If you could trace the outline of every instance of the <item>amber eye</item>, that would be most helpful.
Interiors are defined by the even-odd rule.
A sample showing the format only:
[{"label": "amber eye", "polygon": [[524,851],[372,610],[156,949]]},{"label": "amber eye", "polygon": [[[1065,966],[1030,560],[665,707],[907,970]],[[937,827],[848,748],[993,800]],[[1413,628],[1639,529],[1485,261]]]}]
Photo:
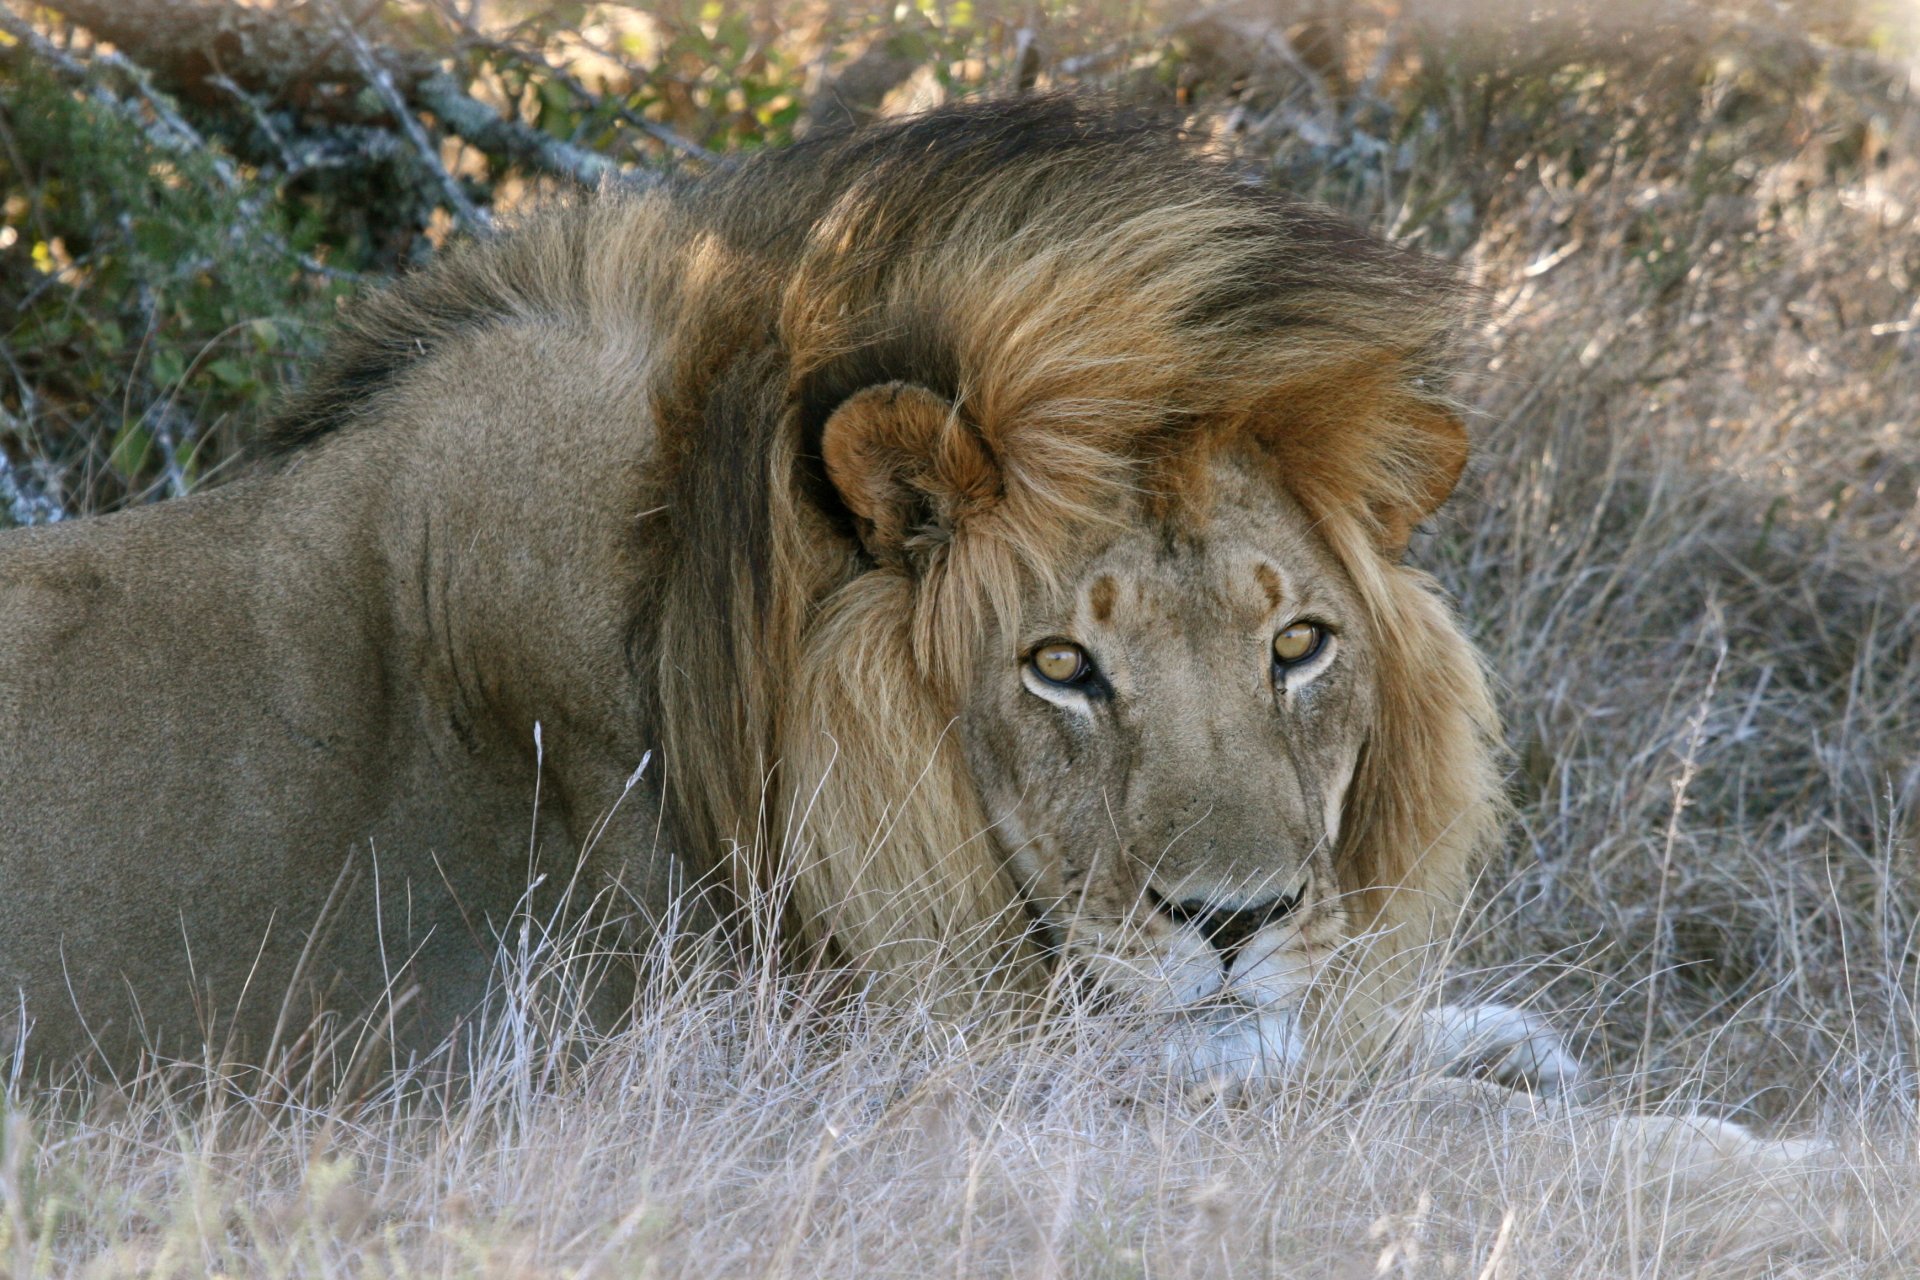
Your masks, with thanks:
[{"label": "amber eye", "polygon": [[1085,651],[1078,645],[1062,641],[1051,641],[1042,645],[1031,654],[1029,661],[1036,673],[1046,680],[1055,684],[1070,685],[1082,680],[1091,670],[1091,664]]},{"label": "amber eye", "polygon": [[1283,667],[1297,665],[1318,653],[1324,643],[1326,634],[1325,628],[1318,623],[1303,621],[1294,623],[1280,631],[1274,638],[1273,651],[1276,662]]}]

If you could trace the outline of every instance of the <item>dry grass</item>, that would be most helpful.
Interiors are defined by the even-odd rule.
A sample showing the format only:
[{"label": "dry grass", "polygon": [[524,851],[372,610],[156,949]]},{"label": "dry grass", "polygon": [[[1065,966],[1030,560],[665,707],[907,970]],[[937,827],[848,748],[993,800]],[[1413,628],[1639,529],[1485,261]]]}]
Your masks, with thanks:
[{"label": "dry grass", "polygon": [[[1777,1115],[1799,1109],[1811,1083],[1861,1109],[1911,1106],[1915,802],[1920,799],[1920,509],[1920,317],[1915,168],[1892,157],[1843,183],[1827,179],[1829,131],[1809,127],[1805,146],[1770,161],[1748,155],[1739,174],[1695,171],[1715,143],[1711,86],[1682,163],[1615,166],[1579,182],[1544,171],[1483,234],[1473,257],[1491,292],[1490,357],[1477,394],[1487,413],[1486,471],[1435,551],[1505,683],[1523,817],[1488,961],[1528,954],[1580,958],[1559,980],[1560,1001],[1590,1001],[1614,1066],[1703,1070],[1713,1092]],[[1883,119],[1888,157],[1913,155],[1917,116],[1907,107]]]},{"label": "dry grass", "polygon": [[[322,1080],[278,1088],[186,1070],[116,1086],[9,1090],[0,1142],[0,1270],[37,1275],[1018,1275],[1905,1276],[1920,1273],[1914,847],[1920,756],[1920,111],[1886,62],[1859,50],[1779,36],[1784,53],[1735,58],[1703,36],[1684,77],[1593,51],[1508,85],[1493,106],[1421,87],[1444,51],[1383,76],[1382,101],[1429,101],[1436,119],[1392,136],[1400,160],[1371,163],[1359,114],[1310,139],[1297,127],[1311,96],[1246,91],[1238,144],[1379,224],[1466,257],[1487,291],[1470,397],[1483,409],[1481,461],[1465,495],[1415,554],[1447,579],[1504,685],[1519,816],[1505,862],[1489,870],[1456,986],[1534,997],[1610,1080],[1596,1108],[1547,1110],[1412,1071],[1356,1089],[1302,1088],[1233,1105],[1186,1100],[1114,1048],[1115,1029],[1079,1013],[1038,1044],[915,1024],[906,1013],[821,1012],[820,983],[704,961],[651,995],[634,1026],[600,1042],[541,997],[508,1002],[465,1088],[332,1066]],[[1609,1116],[1703,1104],[1834,1144],[1777,1173],[1705,1160],[1685,1129],[1669,1147]],[[1598,79],[1540,103],[1551,77]]]},{"label": "dry grass", "polygon": [[[1844,1130],[1834,1147],[1745,1146],[1736,1161],[1716,1158],[1710,1120],[1616,1123],[1616,1108],[1549,1109],[1502,1090],[1413,1070],[1337,1093],[1308,1085],[1240,1105],[1189,1100],[1124,1052],[1126,1031],[1085,1012],[1062,1020],[1043,1042],[1019,1042],[857,1008],[824,1013],[819,982],[695,965],[653,992],[635,1026],[598,1041],[526,985],[479,1040],[469,1083],[448,1089],[404,1070],[366,1091],[278,1090],[183,1068],[55,1107],[43,1100],[8,1115],[0,1174],[10,1275],[321,1276],[1374,1275],[1906,1275],[1916,1264],[1914,1161],[1888,1128]],[[502,965],[507,973],[544,972],[561,958],[537,946]]]}]

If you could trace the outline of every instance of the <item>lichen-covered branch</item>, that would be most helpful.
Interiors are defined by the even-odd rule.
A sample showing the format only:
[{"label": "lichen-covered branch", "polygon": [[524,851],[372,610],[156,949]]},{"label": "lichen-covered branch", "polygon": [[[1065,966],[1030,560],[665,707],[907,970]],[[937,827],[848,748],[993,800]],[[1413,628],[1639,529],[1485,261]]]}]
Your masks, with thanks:
[{"label": "lichen-covered branch", "polygon": [[[274,164],[288,144],[257,127],[260,109],[293,109],[308,131],[323,135],[333,128],[375,126],[396,132],[412,153],[423,178],[459,219],[477,228],[486,225],[486,215],[441,164],[425,120],[506,166],[528,169],[592,186],[618,168],[610,159],[507,117],[466,90],[435,55],[378,37],[328,5],[322,11],[336,20],[319,21],[315,6],[289,10],[243,6],[228,0],[41,0],[42,6],[113,45],[158,86],[197,113],[232,117],[224,130],[245,159]],[[11,12],[9,29],[32,27]],[[382,148],[380,159],[391,164],[395,148]]]}]

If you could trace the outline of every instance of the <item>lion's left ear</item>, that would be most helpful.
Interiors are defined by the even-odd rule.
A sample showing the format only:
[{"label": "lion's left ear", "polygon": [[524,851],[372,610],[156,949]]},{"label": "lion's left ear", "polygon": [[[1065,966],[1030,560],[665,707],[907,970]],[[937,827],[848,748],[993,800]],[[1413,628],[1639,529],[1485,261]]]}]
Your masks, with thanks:
[{"label": "lion's left ear", "polygon": [[1372,505],[1382,551],[1396,560],[1406,550],[1414,528],[1439,508],[1453,492],[1468,462],[1469,446],[1467,430],[1458,416],[1440,408],[1423,406],[1404,415],[1400,425],[1404,434],[1396,451],[1402,455],[1392,487],[1374,498]]},{"label": "lion's left ear", "polygon": [[870,554],[885,563],[902,564],[946,541],[971,514],[993,503],[1001,495],[1001,470],[975,429],[961,418],[953,404],[924,387],[901,381],[864,388],[843,402],[825,422],[821,446],[828,477],[858,523],[861,539]]}]

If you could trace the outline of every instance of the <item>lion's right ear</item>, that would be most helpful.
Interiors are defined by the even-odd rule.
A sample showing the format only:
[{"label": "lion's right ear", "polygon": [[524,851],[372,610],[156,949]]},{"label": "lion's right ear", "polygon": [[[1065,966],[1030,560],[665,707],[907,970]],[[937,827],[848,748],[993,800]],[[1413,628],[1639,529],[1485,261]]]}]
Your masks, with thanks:
[{"label": "lion's right ear", "polygon": [[903,564],[948,540],[971,514],[992,504],[1001,494],[1000,467],[975,429],[960,416],[953,404],[924,387],[901,381],[864,388],[842,403],[825,422],[821,446],[828,477],[857,522],[867,551],[883,563]]}]

